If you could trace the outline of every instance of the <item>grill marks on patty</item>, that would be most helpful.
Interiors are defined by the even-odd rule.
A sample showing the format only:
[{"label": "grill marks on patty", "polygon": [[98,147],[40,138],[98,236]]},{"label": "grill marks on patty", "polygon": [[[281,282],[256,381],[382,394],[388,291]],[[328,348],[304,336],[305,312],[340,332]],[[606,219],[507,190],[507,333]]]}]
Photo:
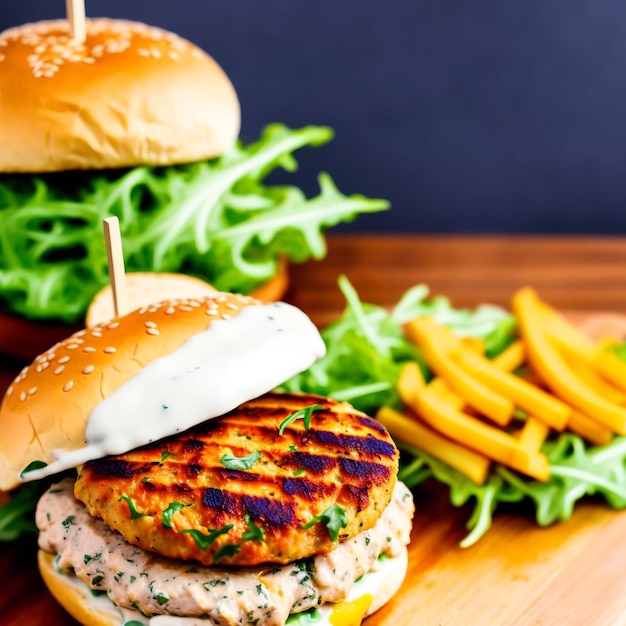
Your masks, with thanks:
[{"label": "grill marks on patty", "polygon": [[[181,435],[119,456],[102,459],[85,465],[76,484],[76,496],[132,543],[168,556],[193,559],[211,565],[218,553],[220,564],[248,565],[265,562],[283,563],[330,550],[335,546],[324,523],[317,523],[307,530],[301,527],[337,503],[345,509],[348,523],[340,532],[339,539],[344,540],[372,526],[389,501],[397,473],[398,453],[390,437],[378,422],[356,411],[348,405],[314,396],[285,394],[269,394],[245,404],[222,418],[211,420]],[[302,419],[293,420],[279,435],[279,426],[290,414],[314,404],[322,405],[324,409],[314,411],[308,431]],[[219,460],[226,454],[241,458],[259,454],[259,459],[248,468],[230,469]],[[208,547],[200,547],[189,530],[207,535],[216,530],[223,531]],[[171,516],[172,529],[163,526],[162,514],[174,502],[179,509]],[[132,518],[128,499],[141,516]],[[255,527],[263,529],[262,542],[253,531]]]}]

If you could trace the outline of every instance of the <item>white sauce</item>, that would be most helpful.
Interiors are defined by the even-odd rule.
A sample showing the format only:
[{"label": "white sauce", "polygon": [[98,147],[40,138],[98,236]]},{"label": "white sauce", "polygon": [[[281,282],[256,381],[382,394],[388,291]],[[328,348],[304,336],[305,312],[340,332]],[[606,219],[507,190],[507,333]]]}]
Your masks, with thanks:
[{"label": "white sauce", "polygon": [[119,454],[185,430],[204,421],[224,414],[245,402],[266,393],[311,365],[325,354],[325,345],[318,331],[306,314],[294,306],[282,303],[248,306],[232,319],[214,321],[207,330],[194,336],[174,352],[149,364],[98,405],[89,416],[86,431],[86,446],[73,451],[54,450],[55,461],[43,468],[27,472],[25,479],[36,480],[79,465],[87,461],[113,454]]}]

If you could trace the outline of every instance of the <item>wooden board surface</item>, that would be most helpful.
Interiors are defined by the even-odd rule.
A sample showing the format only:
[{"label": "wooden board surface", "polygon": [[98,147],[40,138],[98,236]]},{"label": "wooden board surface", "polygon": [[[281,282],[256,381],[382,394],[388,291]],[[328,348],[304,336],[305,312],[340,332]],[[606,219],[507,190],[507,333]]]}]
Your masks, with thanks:
[{"label": "wooden board surface", "polygon": [[[626,513],[612,511],[599,502],[587,501],[578,506],[571,521],[543,529],[538,528],[529,514],[522,512],[497,515],[493,528],[476,546],[463,550],[457,545],[464,536],[469,509],[451,507],[444,487],[429,483],[416,490],[417,511],[409,554],[409,571],[403,587],[391,603],[366,621],[366,626],[563,626],[626,626]],[[506,305],[514,288],[532,283],[546,299],[559,308],[626,312],[626,239],[608,239],[357,237],[332,237],[327,261],[294,268],[290,298],[308,311],[316,322],[324,324],[342,311],[343,301],[335,286],[338,274],[347,273],[365,300],[386,306],[394,303],[404,289],[423,281],[431,285],[434,292],[447,294],[457,306],[472,306],[486,301]],[[35,567],[35,537],[12,544],[0,545],[0,623],[4,626],[71,626],[75,625],[52,599],[42,585]],[[5,359],[0,364],[0,384],[5,384],[21,364]]]}]

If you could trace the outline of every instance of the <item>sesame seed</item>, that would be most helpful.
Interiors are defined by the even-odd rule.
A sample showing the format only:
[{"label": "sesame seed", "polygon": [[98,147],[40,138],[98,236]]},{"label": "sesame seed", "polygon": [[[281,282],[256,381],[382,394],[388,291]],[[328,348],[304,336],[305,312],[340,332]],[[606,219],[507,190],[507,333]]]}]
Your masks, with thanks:
[{"label": "sesame seed", "polygon": [[152,321],[148,321],[144,323],[144,326],[148,328],[156,328],[157,326],[158,325],[154,322]]},{"label": "sesame seed", "polygon": [[70,379],[63,387],[63,391],[66,392],[70,391],[73,387],[74,383]]},{"label": "sesame seed", "polygon": [[225,307],[231,310],[238,310],[239,307],[235,304],[231,302],[227,302],[225,305]]},{"label": "sesame seed", "polygon": [[58,363],[60,364],[64,364],[71,360],[69,356],[64,356],[60,358],[59,357]]},{"label": "sesame seed", "polygon": [[146,331],[147,334],[152,336],[156,336],[160,334],[160,332],[155,328],[147,328]]},{"label": "sesame seed", "polygon": [[232,316],[226,313],[222,313],[221,316],[222,319],[225,320],[231,319]]},{"label": "sesame seed", "polygon": [[214,316],[218,314],[218,310],[216,309],[207,309],[206,311],[206,315]]},{"label": "sesame seed", "polygon": [[102,333],[99,331],[92,331],[92,333],[91,333],[93,337],[101,338],[102,337]]},{"label": "sesame seed", "polygon": [[19,398],[21,399],[19,400],[23,402],[25,401],[27,396],[25,392],[21,392]]},{"label": "sesame seed", "polygon": [[180,305],[179,308],[179,310],[188,312],[193,310],[192,307],[191,307],[187,305]]},{"label": "sesame seed", "polygon": [[83,348],[83,352],[87,353],[91,353],[96,352],[96,350],[95,348],[91,346],[86,346],[88,347]]},{"label": "sesame seed", "polygon": [[175,308],[170,306],[171,307],[166,308],[164,312],[166,315],[170,315],[174,313],[175,313]]},{"label": "sesame seed", "polygon": [[8,396],[12,395],[14,389],[14,385],[12,383],[7,390],[6,393],[7,397]]},{"label": "sesame seed", "polygon": [[79,344],[73,343],[74,344],[69,344],[64,347],[68,350],[70,350],[77,349],[79,346]]},{"label": "sesame seed", "polygon": [[116,322],[112,322],[107,325],[106,328],[110,329],[114,329],[119,327],[119,322],[115,321]]},{"label": "sesame seed", "polygon": [[82,373],[84,374],[88,374],[94,371],[95,367],[92,365],[87,365],[82,369]]},{"label": "sesame seed", "polygon": [[43,365],[37,365],[35,369],[36,373],[41,373],[43,369],[42,366]]},{"label": "sesame seed", "polygon": [[104,348],[103,351],[108,354],[111,354],[116,352],[116,348],[111,346],[108,346]]},{"label": "sesame seed", "polygon": [[60,375],[64,370],[65,369],[63,365],[61,365],[54,370],[54,374],[56,375]]},{"label": "sesame seed", "polygon": [[32,387],[28,390],[27,394],[30,396],[34,395],[37,391],[37,387]]}]

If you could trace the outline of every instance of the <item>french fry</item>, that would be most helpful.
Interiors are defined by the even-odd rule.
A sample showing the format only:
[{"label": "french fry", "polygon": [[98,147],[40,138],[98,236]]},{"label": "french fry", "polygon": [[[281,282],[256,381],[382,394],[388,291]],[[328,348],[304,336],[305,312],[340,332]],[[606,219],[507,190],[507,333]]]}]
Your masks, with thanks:
[{"label": "french fry", "polygon": [[513,309],[517,317],[521,334],[525,343],[528,359],[533,367],[554,393],[567,403],[618,434],[626,434],[626,409],[610,403],[585,384],[567,365],[548,337],[542,324],[542,312],[537,295],[528,287],[517,292],[513,298]]},{"label": "french fry", "polygon": [[592,363],[599,348],[594,341],[588,337],[561,315],[542,301],[534,294],[535,304],[537,312],[541,319],[542,326],[552,341],[565,348],[569,351],[573,351],[582,359]]},{"label": "french fry", "polygon": [[[458,410],[462,410],[466,405],[465,400],[451,389],[442,378],[436,377],[428,383],[427,388],[434,392],[440,397],[448,402],[452,406]],[[412,407],[416,405],[408,405]]]},{"label": "french fry", "polygon": [[502,352],[493,359],[493,363],[495,366],[503,371],[512,372],[520,367],[524,364],[526,357],[524,347],[521,341],[518,340],[510,345]]},{"label": "french fry", "polygon": [[388,407],[381,407],[375,416],[395,439],[417,447],[461,472],[478,484],[483,484],[489,472],[490,462],[487,458],[441,435],[416,419],[406,416]]},{"label": "french fry", "polygon": [[523,448],[529,452],[538,452],[548,436],[550,431],[549,427],[542,421],[530,415],[527,419],[518,436],[520,444]]},{"label": "french fry", "polygon": [[454,352],[450,357],[470,374],[496,392],[509,399],[524,410],[540,419],[550,427],[560,431],[564,429],[571,410],[567,405],[540,389],[512,374],[501,370],[486,358],[468,350],[461,349]]},{"label": "french fry", "polygon": [[613,385],[626,392],[626,364],[614,354],[606,350],[606,344],[600,345],[593,341],[545,303],[539,301],[539,308],[544,317],[547,331],[551,339],[558,345],[560,349],[571,355],[573,353],[581,360],[593,367]]},{"label": "french fry", "polygon": [[603,348],[597,352],[594,360],[594,364],[597,369],[604,377],[621,390],[626,392],[626,364],[619,357],[609,350]]},{"label": "french fry", "polygon": [[452,332],[426,317],[420,317],[408,322],[405,331],[408,337],[422,349],[431,368],[441,378],[472,407],[499,425],[504,426],[509,423],[514,411],[514,405],[512,401],[496,393],[475,379],[450,359],[449,352],[458,348],[459,342],[454,336]]},{"label": "french fry", "polygon": [[531,453],[524,449],[513,436],[476,418],[455,409],[430,389],[424,388],[418,395],[417,413],[428,424],[440,433],[454,440],[495,461],[529,475],[539,480],[546,481],[549,475],[549,467],[544,455],[540,453]]},{"label": "french fry", "polygon": [[586,360],[581,359],[577,353],[569,353],[566,349],[561,351],[565,354],[568,353],[568,364],[575,374],[597,393],[611,403],[622,405],[626,405],[626,394],[608,381],[608,379],[600,374],[598,368],[595,368]]},{"label": "french fry", "polygon": [[414,405],[418,391],[423,388],[426,384],[420,368],[417,362],[413,361],[408,361],[403,367],[400,374],[397,385],[398,393],[405,404],[410,405]]},{"label": "french fry", "polygon": [[613,437],[613,432],[609,429],[592,419],[577,411],[573,411],[568,422],[568,430],[578,435],[584,439],[595,445],[604,445],[609,443]]}]

